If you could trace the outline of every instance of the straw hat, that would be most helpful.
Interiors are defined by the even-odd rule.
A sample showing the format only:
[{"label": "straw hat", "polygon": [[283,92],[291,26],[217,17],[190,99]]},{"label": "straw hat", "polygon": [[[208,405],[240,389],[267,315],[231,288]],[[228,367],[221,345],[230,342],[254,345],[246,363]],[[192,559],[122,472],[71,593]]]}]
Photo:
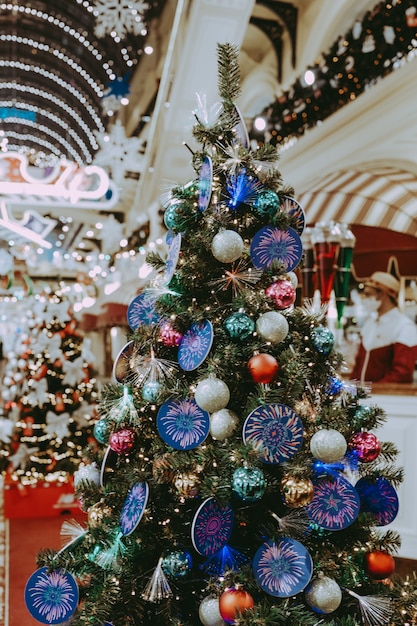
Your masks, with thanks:
[{"label": "straw hat", "polygon": [[399,294],[400,288],[400,281],[396,279],[393,275],[385,272],[377,271],[372,274],[369,280],[365,282],[365,286],[367,286],[383,291],[396,300],[397,300]]}]

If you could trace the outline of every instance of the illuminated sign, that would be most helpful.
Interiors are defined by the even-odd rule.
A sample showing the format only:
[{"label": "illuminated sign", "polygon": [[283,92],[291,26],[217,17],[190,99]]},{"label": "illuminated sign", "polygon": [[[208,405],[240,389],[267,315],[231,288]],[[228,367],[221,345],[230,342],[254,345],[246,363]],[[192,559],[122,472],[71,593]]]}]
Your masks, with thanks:
[{"label": "illuminated sign", "polygon": [[28,196],[27,203],[43,205],[45,200],[50,199],[60,206],[71,206],[75,208],[110,208],[115,205],[118,200],[117,192],[104,169],[95,165],[91,165],[81,168],[76,164],[64,159],[59,161],[52,167],[39,168],[29,165],[26,155],[15,152],[0,153],[0,196],[7,196],[8,204],[13,204],[13,198],[19,198],[19,204],[22,204],[22,196]]}]

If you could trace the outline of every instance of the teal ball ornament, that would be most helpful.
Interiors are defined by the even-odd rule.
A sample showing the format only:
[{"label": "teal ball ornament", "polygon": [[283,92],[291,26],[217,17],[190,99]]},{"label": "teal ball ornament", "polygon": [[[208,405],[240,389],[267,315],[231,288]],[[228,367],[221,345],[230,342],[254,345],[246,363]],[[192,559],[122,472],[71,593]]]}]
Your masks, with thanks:
[{"label": "teal ball ornament", "polygon": [[161,384],[155,381],[151,381],[146,383],[145,383],[142,389],[142,397],[145,401],[155,403],[159,398],[161,390]]},{"label": "teal ball ornament", "polygon": [[335,340],[333,333],[327,328],[322,326],[314,328],[311,334],[312,341],[314,346],[318,353],[325,355],[329,354],[334,346]]},{"label": "teal ball ornament", "polygon": [[272,217],[276,214],[280,207],[280,202],[279,197],[277,193],[270,189],[264,189],[259,192],[256,200],[253,206],[256,213],[261,217]]},{"label": "teal ball ornament", "polygon": [[246,339],[254,332],[255,328],[255,324],[253,320],[249,316],[242,312],[235,312],[226,318],[224,325],[225,329],[231,338],[237,340],[242,341]]},{"label": "teal ball ornament", "polygon": [[93,431],[94,436],[97,441],[102,444],[106,445],[108,444],[110,435],[113,431],[113,425],[109,423],[106,419],[102,418],[95,423]]},{"label": "teal ball ornament", "polygon": [[242,467],[234,471],[232,479],[232,490],[235,496],[244,502],[252,503],[261,499],[265,492],[266,486],[266,480],[261,469],[254,467]]},{"label": "teal ball ornament", "polygon": [[199,213],[193,205],[179,200],[173,200],[166,209],[164,215],[164,223],[168,230],[172,230],[174,233],[185,232],[191,225],[197,221],[199,217]]},{"label": "teal ball ornament", "polygon": [[162,560],[162,569],[167,576],[173,578],[183,578],[189,573],[192,567],[192,558],[189,552],[177,550],[179,551],[173,551],[167,554]]}]

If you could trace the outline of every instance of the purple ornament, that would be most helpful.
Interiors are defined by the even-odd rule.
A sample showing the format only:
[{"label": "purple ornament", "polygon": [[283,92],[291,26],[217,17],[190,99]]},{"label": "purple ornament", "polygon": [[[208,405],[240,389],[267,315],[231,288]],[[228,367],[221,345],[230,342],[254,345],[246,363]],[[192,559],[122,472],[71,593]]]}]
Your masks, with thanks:
[{"label": "purple ornament", "polygon": [[293,285],[290,281],[282,279],[275,282],[270,285],[265,289],[265,293],[267,297],[271,298],[274,302],[277,308],[281,310],[289,307],[294,304],[296,297],[296,291]]},{"label": "purple ornament", "polygon": [[374,461],[379,455],[381,449],[381,445],[375,434],[368,432],[359,432],[352,436],[348,444],[348,449],[357,457],[359,461],[366,463]]},{"label": "purple ornament", "polygon": [[178,331],[174,329],[170,322],[166,322],[161,326],[160,333],[161,341],[165,347],[173,347],[178,346],[181,342],[182,338],[182,334]]},{"label": "purple ornament", "polygon": [[111,449],[115,452],[119,454],[126,454],[130,452],[135,442],[135,434],[133,430],[127,429],[121,429],[121,430],[114,432],[110,435],[109,441],[109,445]]}]

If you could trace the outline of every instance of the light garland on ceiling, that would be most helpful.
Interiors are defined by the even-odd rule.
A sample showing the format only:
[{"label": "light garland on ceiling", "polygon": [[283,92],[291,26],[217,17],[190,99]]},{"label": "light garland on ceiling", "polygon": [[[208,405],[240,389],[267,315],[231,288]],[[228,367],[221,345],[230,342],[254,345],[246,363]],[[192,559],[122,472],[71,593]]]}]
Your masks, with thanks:
[{"label": "light garland on ceiling", "polygon": [[[20,109],[36,113],[40,115],[44,116],[53,121],[62,128],[78,143],[84,146],[83,152],[87,155],[87,157],[91,156],[83,141],[73,128],[60,118],[49,110],[30,104],[30,105],[23,102],[16,102],[13,100],[0,101],[0,108]],[[92,148],[95,152],[99,147],[97,141],[91,141]],[[2,119],[8,119],[9,116],[5,116],[7,117]],[[88,162],[92,162],[90,157]]]},{"label": "light garland on ceiling", "polygon": [[71,70],[75,70],[87,83],[94,91],[99,98],[103,98],[103,86],[98,84],[84,68],[71,58],[58,49],[46,44],[24,37],[13,35],[2,34],[0,37],[0,41],[10,43],[16,43],[20,45],[26,45],[32,48],[37,49],[43,52],[47,52],[56,57],[61,61],[69,66]]},{"label": "light garland on ceiling", "polygon": [[[37,130],[47,136],[49,136],[55,139],[57,143],[61,145],[66,149],[68,154],[81,166],[83,165],[83,160],[79,156],[72,146],[60,135],[48,127],[28,119],[15,117],[11,117],[7,119],[11,123],[18,124],[31,127]],[[17,135],[15,138],[27,136],[21,134],[19,135],[15,134]],[[7,131],[5,133],[7,136]]]},{"label": "light garland on ceiling", "polygon": [[[28,14],[43,20],[49,24],[55,26],[74,38],[80,43],[100,62],[103,60],[103,56],[99,50],[81,33],[61,20],[45,12],[20,5],[8,3],[0,3],[0,10],[8,10],[8,11],[24,13]],[[114,80],[116,77],[111,68],[109,63],[102,63],[103,70],[108,74],[110,80]],[[129,58],[126,62],[126,66],[130,67],[134,65],[135,61]],[[127,50],[125,49],[125,55],[127,55]]]},{"label": "light garland on ceiling", "polygon": [[[93,156],[81,138],[69,125],[53,114],[45,110],[41,111],[38,107],[31,106],[26,109],[33,111],[46,117],[62,128],[64,132],[73,138],[73,139],[80,148],[84,156],[86,162],[91,162]],[[28,119],[13,115],[2,117],[5,122],[13,124],[21,124],[35,128],[53,137],[61,144],[67,147],[68,153],[71,153],[76,162],[79,158],[78,154],[65,139],[47,127],[41,124]]]}]

